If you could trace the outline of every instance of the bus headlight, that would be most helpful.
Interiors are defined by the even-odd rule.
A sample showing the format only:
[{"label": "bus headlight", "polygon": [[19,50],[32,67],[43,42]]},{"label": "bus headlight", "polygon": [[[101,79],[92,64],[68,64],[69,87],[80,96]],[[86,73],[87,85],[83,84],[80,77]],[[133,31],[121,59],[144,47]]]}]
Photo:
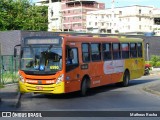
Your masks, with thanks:
[{"label": "bus headlight", "polygon": [[24,78],[20,75],[18,76],[21,78],[19,78],[21,82],[25,83],[24,82]]},{"label": "bus headlight", "polygon": [[64,77],[64,74],[60,75],[57,79],[56,84],[57,84],[61,83]]}]

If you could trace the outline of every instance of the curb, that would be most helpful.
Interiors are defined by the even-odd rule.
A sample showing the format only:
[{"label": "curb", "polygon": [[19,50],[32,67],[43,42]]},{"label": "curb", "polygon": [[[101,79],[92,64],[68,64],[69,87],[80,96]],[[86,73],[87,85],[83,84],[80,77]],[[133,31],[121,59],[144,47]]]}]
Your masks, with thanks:
[{"label": "curb", "polygon": [[152,94],[160,96],[160,92],[150,89],[150,87],[155,86],[153,85],[148,85],[150,86],[146,86],[142,88],[143,90]]}]

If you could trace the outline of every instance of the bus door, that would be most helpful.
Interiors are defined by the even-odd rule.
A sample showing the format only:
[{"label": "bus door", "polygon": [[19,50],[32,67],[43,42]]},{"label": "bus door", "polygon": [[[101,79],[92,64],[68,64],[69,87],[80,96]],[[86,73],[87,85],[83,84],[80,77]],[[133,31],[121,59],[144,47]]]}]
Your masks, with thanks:
[{"label": "bus door", "polygon": [[139,61],[137,57],[137,43],[130,43],[130,57],[132,61],[131,63],[132,63],[131,69],[132,67],[131,72],[131,76],[132,74],[131,78],[133,75],[133,78],[137,78],[138,74],[139,70],[138,72],[138,67]]},{"label": "bus door", "polygon": [[138,68],[138,77],[142,76],[144,73],[144,59],[143,54],[142,43],[138,43],[137,45],[138,59],[138,64],[137,62],[138,66],[137,64]]},{"label": "bus door", "polygon": [[114,43],[112,44],[113,54],[113,60],[112,64],[113,68],[112,81],[112,83],[118,82],[122,76],[124,69],[124,62],[121,58],[121,48],[119,43]]},{"label": "bus door", "polygon": [[101,60],[101,44],[99,43],[91,43],[91,59],[92,61],[90,65],[90,74],[92,77],[92,87],[100,86],[102,83],[103,70],[102,67],[103,64]]},{"label": "bus door", "polygon": [[71,46],[67,45],[66,48],[65,53],[66,59],[65,63],[66,61],[66,92],[70,92],[75,91],[81,89],[79,88],[80,84],[80,72],[79,74],[80,70],[79,68],[78,51],[78,47],[75,46],[77,45]]}]

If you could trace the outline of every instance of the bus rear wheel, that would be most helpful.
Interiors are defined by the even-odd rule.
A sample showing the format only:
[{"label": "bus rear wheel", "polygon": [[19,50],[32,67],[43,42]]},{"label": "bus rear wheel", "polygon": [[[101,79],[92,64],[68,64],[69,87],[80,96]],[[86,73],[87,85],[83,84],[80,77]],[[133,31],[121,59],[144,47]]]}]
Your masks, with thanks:
[{"label": "bus rear wheel", "polygon": [[89,88],[89,83],[88,85],[89,81],[88,83],[89,80],[86,78],[85,77],[82,81],[80,95],[82,96],[86,96],[88,88]]},{"label": "bus rear wheel", "polygon": [[125,71],[123,78],[122,86],[125,87],[127,87],[129,84],[130,76],[128,71]]}]

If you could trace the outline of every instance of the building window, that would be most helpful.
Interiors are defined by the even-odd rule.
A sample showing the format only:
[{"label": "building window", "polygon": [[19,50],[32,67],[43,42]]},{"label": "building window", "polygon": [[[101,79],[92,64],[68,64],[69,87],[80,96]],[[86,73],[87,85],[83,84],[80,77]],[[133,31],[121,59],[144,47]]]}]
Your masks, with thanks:
[{"label": "building window", "polygon": [[141,17],[139,17],[139,21],[141,21]]},{"label": "building window", "polygon": [[51,12],[51,17],[52,17],[54,13],[52,9]]},{"label": "building window", "polygon": [[122,15],[122,11],[119,11],[119,15]]},{"label": "building window", "polygon": [[142,9],[139,9],[139,13],[140,15],[142,11],[140,10]]},{"label": "building window", "polygon": [[97,26],[97,22],[95,22],[95,26]]}]

